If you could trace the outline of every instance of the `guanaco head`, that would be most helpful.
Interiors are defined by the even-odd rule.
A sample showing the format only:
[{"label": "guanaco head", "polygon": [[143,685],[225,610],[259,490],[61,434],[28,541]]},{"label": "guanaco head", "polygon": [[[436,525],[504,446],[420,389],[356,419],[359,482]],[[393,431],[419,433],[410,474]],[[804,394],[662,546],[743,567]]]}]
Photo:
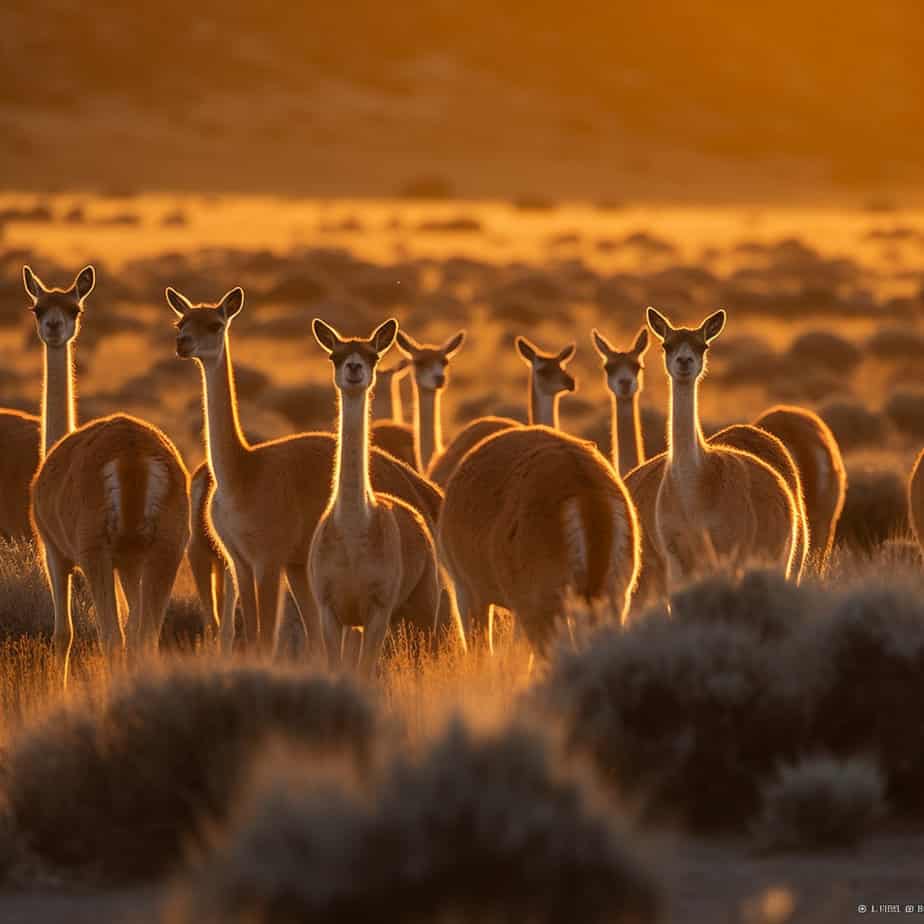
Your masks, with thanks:
[{"label": "guanaco head", "polygon": [[398,322],[392,318],[379,325],[368,339],[358,338],[344,338],[331,326],[316,318],[313,322],[313,333],[318,343],[328,354],[333,364],[335,385],[342,392],[349,395],[359,395],[374,386],[376,378],[376,365],[392,345],[398,332]]},{"label": "guanaco head", "polygon": [[575,344],[570,344],[556,354],[543,353],[533,343],[519,335],[516,339],[516,347],[520,355],[531,367],[533,374],[533,384],[539,394],[552,397],[563,392],[573,392],[576,387],[575,379],[563,368],[573,357],[576,349]]},{"label": "guanaco head", "polygon": [[723,331],[726,321],[726,312],[720,309],[705,319],[697,329],[681,328],[674,328],[667,319],[654,308],[648,307],[647,318],[650,328],[663,344],[666,370],[674,382],[680,384],[692,383],[701,376],[705,368],[705,355],[710,343]]},{"label": "guanaco head", "polygon": [[636,395],[643,388],[644,355],[648,347],[648,330],[643,326],[638,333],[633,345],[627,352],[618,351],[595,327],[592,332],[593,341],[596,349],[604,361],[604,368],[609,389],[617,399],[628,399]]},{"label": "guanaco head", "polygon": [[466,335],[465,331],[460,331],[441,346],[421,345],[403,331],[398,331],[397,340],[399,348],[412,362],[415,381],[418,389],[433,391],[439,390],[446,386],[448,365],[451,358],[462,346]]},{"label": "guanaco head", "polygon": [[232,288],[217,304],[194,304],[186,297],[171,287],[166,288],[166,301],[177,316],[176,354],[182,358],[193,358],[205,363],[213,363],[223,355],[226,330],[232,319],[243,309],[244,293],[240,287]]},{"label": "guanaco head", "polygon": [[35,317],[39,336],[49,348],[62,348],[78,334],[85,299],[93,290],[95,283],[95,269],[89,265],[79,272],[69,289],[47,288],[27,264],[26,264],[23,268],[23,279],[25,288],[32,301],[31,310]]}]

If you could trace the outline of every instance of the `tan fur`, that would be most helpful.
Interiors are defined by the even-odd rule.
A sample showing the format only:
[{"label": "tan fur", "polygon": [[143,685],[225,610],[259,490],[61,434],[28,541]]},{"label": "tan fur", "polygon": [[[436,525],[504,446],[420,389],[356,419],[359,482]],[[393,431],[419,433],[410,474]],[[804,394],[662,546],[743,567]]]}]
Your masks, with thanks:
[{"label": "tan fur", "polygon": [[[656,505],[667,453],[661,453],[634,469],[626,478],[624,482],[638,513],[641,535],[641,566],[637,592],[633,602],[634,609],[638,610],[666,594],[666,577],[665,564],[657,543]],[[766,463],[783,477],[798,508],[801,488],[798,470],[784,445],[776,438],[758,428],[747,425],[732,425],[713,435],[707,442],[750,453]],[[804,528],[804,516],[800,510],[798,533],[794,554],[794,565],[800,574],[807,557],[808,530]]]},{"label": "tan fur", "polygon": [[823,566],[830,554],[834,543],[837,525],[846,497],[846,472],[840,449],[831,430],[817,414],[804,408],[788,406],[777,406],[764,412],[754,423],[779,438],[788,449],[799,469],[805,501],[805,510],[810,538],[809,555],[818,566]]},{"label": "tan fur", "polygon": [[[180,355],[196,358],[202,368],[207,411],[207,446],[209,461],[216,483],[209,500],[209,515],[213,530],[232,565],[236,594],[240,595],[247,641],[267,649],[274,646],[281,577],[284,573],[305,627],[320,632],[308,576],[308,554],[315,527],[328,502],[336,439],[330,434],[310,432],[250,446],[240,430],[227,324],[243,303],[243,293],[233,309],[228,308],[230,294],[216,306],[195,306],[170,288],[167,301],[180,317],[177,342]],[[436,523],[442,499],[440,491],[404,464],[377,449],[372,452],[371,476],[375,487],[412,504],[431,524]],[[234,612],[226,592],[224,612]]]},{"label": "tan fur", "polygon": [[39,463],[41,423],[38,417],[13,410],[0,410],[0,503],[0,537],[7,539],[28,539],[32,534],[29,513],[29,487]]},{"label": "tan fur", "polygon": [[373,445],[406,463],[416,468],[415,438],[413,428],[406,424],[383,420],[374,422],[371,429],[371,437]]},{"label": "tan fur", "polygon": [[596,328],[592,332],[592,338],[596,349],[604,361],[603,367],[611,397],[612,412],[611,419],[611,449],[612,463],[623,478],[646,459],[639,410],[639,400],[643,385],[644,355],[648,347],[648,331],[643,327],[638,333],[632,347],[626,351],[617,350]]},{"label": "tan fur", "polygon": [[799,513],[793,495],[780,474],[752,454],[725,446],[707,443],[702,434],[697,407],[697,387],[705,367],[705,350],[724,327],[725,312],[715,312],[697,330],[673,328],[663,316],[651,308],[647,309],[650,329],[664,342],[666,367],[671,379],[671,403],[669,447],[655,509],[657,543],[665,559],[668,590],[719,562],[740,566],[754,557],[779,563],[785,574],[798,576],[800,566],[794,562],[799,533]]},{"label": "tan fur", "polygon": [[924,449],[915,460],[909,481],[909,513],[912,529],[919,544],[924,551]]},{"label": "tan fur", "polygon": [[411,364],[410,359],[404,358],[398,363],[385,370],[377,370],[375,391],[372,396],[372,412],[373,422],[371,436],[373,445],[416,468],[417,463],[414,428],[404,422],[404,417],[400,386],[400,381]]},{"label": "tan fur", "polygon": [[608,599],[621,618],[625,614],[639,567],[636,516],[624,488],[611,467],[593,446],[544,427],[519,427],[502,430],[478,443],[462,460],[447,485],[439,532],[439,545],[443,559],[456,586],[459,610],[465,625],[489,626],[493,604],[514,611],[535,651],[544,652],[563,613],[565,597],[570,591],[590,601]]},{"label": "tan fur", "polygon": [[518,352],[529,368],[529,425],[541,425],[550,427],[556,430],[560,429],[559,406],[561,395],[566,392],[573,392],[576,388],[575,379],[563,368],[573,357],[576,345],[570,344],[556,354],[542,352],[534,344],[524,337],[518,336],[515,342]]},{"label": "tan fur", "polygon": [[403,331],[399,331],[397,342],[399,348],[412,363],[414,390],[414,427],[416,468],[422,473],[428,472],[432,459],[443,452],[441,409],[441,393],[447,383],[450,360],[464,343],[465,331],[460,331],[441,346],[421,345]]},{"label": "tan fur", "polygon": [[499,417],[483,417],[470,422],[459,431],[443,452],[434,457],[427,474],[430,480],[444,490],[463,457],[476,445],[486,438],[506,429],[521,427],[521,423],[511,418]]},{"label": "tan fur", "polygon": [[315,337],[332,358],[339,397],[339,420],[335,480],[329,504],[319,520],[310,546],[309,573],[330,666],[340,664],[346,631],[355,626],[364,628],[359,668],[368,676],[374,670],[393,619],[403,617],[432,635],[436,630],[440,593],[435,549],[430,531],[420,513],[397,498],[374,491],[370,480],[369,391],[375,381],[375,368],[382,354],[390,348],[397,332],[397,321],[385,321],[368,340],[344,339],[332,328],[317,319],[314,323]]},{"label": "tan fur", "polygon": [[45,371],[42,400],[42,444],[45,454],[31,485],[31,520],[42,549],[55,609],[54,649],[66,684],[73,631],[71,616],[71,586],[74,569],[80,569],[87,578],[95,609],[101,644],[111,663],[123,648],[123,627],[119,612],[116,576],[128,605],[127,633],[130,653],[153,649],[158,642],[169,597],[189,535],[188,474],[175,447],[160,430],[139,419],[119,414],[97,420],[76,429],[76,408],[73,390],[73,343],[78,333],[85,300],[96,282],[93,267],[85,267],[68,290],[47,289],[27,266],[22,270],[27,293],[32,297],[38,332],[44,344]]}]

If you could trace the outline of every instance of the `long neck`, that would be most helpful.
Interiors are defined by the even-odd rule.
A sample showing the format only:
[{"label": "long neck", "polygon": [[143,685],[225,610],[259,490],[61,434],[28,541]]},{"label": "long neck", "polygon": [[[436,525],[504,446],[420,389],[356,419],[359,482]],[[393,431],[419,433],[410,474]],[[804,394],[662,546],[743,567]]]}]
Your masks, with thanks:
[{"label": "long neck", "polygon": [[559,430],[559,417],[558,408],[560,393],[552,396],[542,394],[537,390],[534,373],[530,372],[530,381],[529,421],[531,425],[543,425]]},{"label": "long neck", "polygon": [[46,345],[44,349],[44,378],[42,400],[42,440],[43,456],[60,439],[76,428],[76,410],[73,386],[73,357],[72,342],[69,341],[63,348],[52,348]]},{"label": "long neck", "polygon": [[401,378],[397,375],[392,375],[389,384],[388,391],[390,403],[390,416],[394,423],[404,424],[403,404],[401,394]]},{"label": "long neck", "polygon": [[206,410],[206,448],[209,465],[215,479],[216,485],[224,491],[232,491],[243,482],[241,471],[246,462],[249,447],[243,435],[239,422],[237,399],[230,350],[230,343],[227,337],[220,359],[207,366],[203,365],[203,376]]},{"label": "long neck", "polygon": [[432,458],[443,450],[441,427],[440,394],[438,390],[418,388],[414,389],[416,397],[415,414],[415,446],[418,468],[421,472],[425,472]]},{"label": "long neck", "polygon": [[334,516],[339,519],[346,517],[365,517],[375,504],[375,498],[369,475],[369,415],[368,392],[363,392],[359,395],[346,395],[340,392],[335,491],[332,501]]},{"label": "long neck", "polygon": [[671,386],[670,415],[670,444],[669,449],[671,466],[680,469],[694,469],[699,467],[705,451],[705,443],[700,424],[698,410],[698,381],[690,384],[678,385],[672,381]]},{"label": "long neck", "polygon": [[613,395],[613,423],[612,438],[613,460],[619,474],[623,476],[636,467],[644,460],[644,449],[638,403],[638,392],[630,398],[620,398]]}]

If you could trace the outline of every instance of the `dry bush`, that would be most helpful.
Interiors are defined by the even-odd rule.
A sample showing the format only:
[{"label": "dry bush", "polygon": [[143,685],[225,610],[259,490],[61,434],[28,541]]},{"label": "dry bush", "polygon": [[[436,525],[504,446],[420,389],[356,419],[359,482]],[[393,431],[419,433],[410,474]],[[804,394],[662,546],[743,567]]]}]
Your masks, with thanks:
[{"label": "dry bush", "polygon": [[795,339],[789,349],[787,356],[794,366],[820,368],[841,375],[847,374],[858,365],[862,358],[862,353],[858,347],[850,341],[836,334],[823,330],[816,330],[804,333]]},{"label": "dry bush", "polygon": [[895,429],[910,440],[917,442],[924,440],[924,393],[917,391],[900,390],[893,393],[886,402],[883,408],[884,415],[892,422]]},{"label": "dry bush", "polygon": [[603,806],[594,803],[578,780],[562,771],[551,748],[536,734],[516,728],[482,738],[456,723],[415,760],[395,760],[366,798],[310,779],[301,786],[269,785],[203,864],[188,877],[174,903],[173,922],[299,922],[388,919],[410,922],[455,921],[604,922],[640,924],[659,920],[660,900],[653,879],[640,863],[630,840]]},{"label": "dry bush", "polygon": [[868,550],[892,538],[908,534],[909,526],[905,477],[901,473],[888,469],[872,468],[865,464],[848,464],[846,498],[836,533],[837,541]]},{"label": "dry bush", "polygon": [[924,809],[924,794],[919,783],[924,773],[924,718],[918,705],[924,700],[924,603],[919,588],[870,579],[836,599],[825,617],[807,626],[793,653],[794,662],[804,665],[808,698],[812,706],[811,737],[813,748],[844,757],[860,754],[876,755],[888,782],[890,803],[897,809],[920,814]]},{"label": "dry bush", "polygon": [[818,413],[831,429],[842,451],[847,452],[860,448],[881,446],[887,434],[887,428],[880,415],[869,410],[861,404],[836,399],[823,407]]},{"label": "dry bush", "polygon": [[816,590],[787,581],[779,572],[755,570],[744,573],[738,580],[722,574],[711,576],[687,587],[674,595],[671,602],[671,617],[687,623],[716,624],[750,628],[762,640],[780,640],[787,637],[810,617],[819,601]]},{"label": "dry bush", "polygon": [[924,337],[909,327],[879,328],[867,340],[864,348],[866,352],[879,359],[886,361],[904,360],[919,361],[924,354]]},{"label": "dry bush", "polygon": [[651,617],[634,623],[628,629],[606,628],[594,634],[580,652],[562,651],[533,696],[537,709],[561,722],[569,748],[590,756],[617,789],[640,799],[648,819],[671,820],[700,829],[719,829],[747,824],[759,806],[759,779],[782,761],[798,753],[804,721],[795,688],[790,689],[776,646],[766,644],[751,628],[734,626],[714,616],[705,622],[689,616],[681,622]]},{"label": "dry bush", "polygon": [[286,739],[320,753],[343,753],[364,767],[371,759],[377,725],[376,713],[350,685],[322,677],[247,666],[184,665],[130,678],[100,703],[91,699],[59,708],[15,738],[6,755],[4,786],[18,831],[33,852],[52,866],[75,873],[92,873],[109,880],[156,877],[176,862],[182,845],[225,816],[245,768],[264,740],[271,736]]},{"label": "dry bush", "polygon": [[842,762],[829,758],[805,758],[794,765],[782,766],[776,779],[766,785],[763,792],[763,811],[753,833],[764,850],[786,850],[842,848],[856,846],[885,813],[884,781],[876,763],[861,759],[853,759]]},{"label": "dry bush", "polygon": [[54,611],[46,577],[42,563],[32,542],[12,542],[0,539],[0,639],[6,640],[23,636],[38,636],[50,638],[54,624]]}]

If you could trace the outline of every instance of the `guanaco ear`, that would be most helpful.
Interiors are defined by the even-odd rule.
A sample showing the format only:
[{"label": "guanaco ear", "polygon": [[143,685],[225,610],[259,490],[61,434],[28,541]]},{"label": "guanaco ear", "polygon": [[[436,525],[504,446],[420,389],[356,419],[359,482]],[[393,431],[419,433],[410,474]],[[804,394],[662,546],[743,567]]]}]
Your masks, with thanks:
[{"label": "guanaco ear", "polygon": [[244,302],[244,290],[240,287],[236,287],[224,295],[219,304],[217,309],[219,313],[225,318],[226,322],[230,322],[242,310]]},{"label": "guanaco ear", "polygon": [[177,316],[181,318],[185,316],[186,312],[192,308],[192,304],[188,298],[170,286],[167,286],[165,292],[166,301]]},{"label": "guanaco ear", "polygon": [[88,265],[76,276],[71,288],[77,295],[78,301],[82,302],[93,290],[95,285],[95,270],[92,265]]},{"label": "guanaco ear", "polygon": [[561,350],[557,356],[557,359],[560,364],[566,363],[572,359],[575,353],[576,348],[576,344],[572,343]]},{"label": "guanaco ear", "polygon": [[420,344],[415,341],[412,337],[399,329],[396,336],[397,344],[400,350],[407,356],[412,359],[422,348]]},{"label": "guanaco ear", "polygon": [[701,325],[700,330],[707,343],[718,337],[725,327],[727,317],[724,309],[719,309],[705,320]]},{"label": "guanaco ear", "polygon": [[632,354],[636,356],[636,358],[642,358],[648,347],[648,331],[646,327],[642,327],[638,334],[631,350]]},{"label": "guanaco ear", "polygon": [[465,330],[461,330],[446,342],[441,348],[441,352],[448,358],[453,356],[461,347],[465,340],[466,334]]},{"label": "guanaco ear", "polygon": [[659,312],[654,308],[649,306],[647,309],[647,318],[648,324],[651,329],[658,338],[663,341],[673,329],[669,321]]},{"label": "guanaco ear", "polygon": [[389,319],[377,327],[370,338],[370,343],[377,353],[381,356],[388,351],[394,342],[398,331],[398,322],[394,319]]},{"label": "guanaco ear", "polygon": [[526,338],[521,336],[517,336],[515,342],[516,347],[520,355],[527,363],[532,364],[536,358],[537,350],[535,346]]},{"label": "guanaco ear", "polygon": [[312,323],[312,327],[315,338],[319,344],[326,352],[330,353],[342,342],[340,337],[335,329],[319,318],[315,318]]},{"label": "guanaco ear", "polygon": [[616,351],[607,339],[595,327],[592,331],[592,338],[595,348],[602,358],[607,359]]},{"label": "guanaco ear", "polygon": [[23,280],[25,289],[28,295],[35,301],[48,291],[44,284],[28,265],[23,265]]}]

